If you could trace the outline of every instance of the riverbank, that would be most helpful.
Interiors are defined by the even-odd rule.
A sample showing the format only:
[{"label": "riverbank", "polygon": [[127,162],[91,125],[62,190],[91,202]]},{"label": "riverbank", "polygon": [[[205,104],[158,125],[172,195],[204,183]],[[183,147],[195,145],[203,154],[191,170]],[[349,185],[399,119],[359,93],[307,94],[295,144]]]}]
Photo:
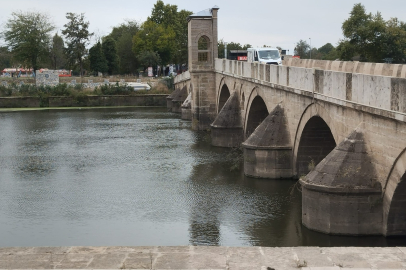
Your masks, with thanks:
[{"label": "riverbank", "polygon": [[167,94],[146,94],[144,95],[99,95],[84,95],[79,98],[60,96],[52,96],[43,98],[37,97],[0,97],[0,108],[33,108],[66,107],[82,107],[125,106],[154,106],[165,107]]},{"label": "riverbank", "polygon": [[[131,108],[135,108],[148,107],[146,106],[99,106],[95,107],[41,107],[21,108],[0,108],[0,112],[10,112],[31,111],[40,111],[59,110],[82,110],[103,109],[120,109]],[[150,108],[162,108],[162,106],[147,106]]]},{"label": "riverbank", "polygon": [[406,269],[406,247],[388,247],[384,248],[364,247],[334,247],[330,248],[318,247],[283,247],[279,248],[263,247],[231,247],[199,246],[180,246],[174,247],[153,246],[149,247],[20,247],[0,248],[0,269],[214,269],[235,270],[298,269],[302,268],[307,270],[316,269]]}]

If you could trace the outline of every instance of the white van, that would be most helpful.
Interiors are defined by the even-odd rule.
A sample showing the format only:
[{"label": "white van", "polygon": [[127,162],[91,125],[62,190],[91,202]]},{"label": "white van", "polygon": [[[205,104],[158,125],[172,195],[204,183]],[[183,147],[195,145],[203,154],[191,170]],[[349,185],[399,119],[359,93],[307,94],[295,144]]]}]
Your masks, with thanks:
[{"label": "white van", "polygon": [[282,59],[279,50],[276,48],[269,48],[265,47],[263,48],[248,48],[247,51],[247,62],[255,62],[255,61],[266,64],[278,65],[282,65]]}]

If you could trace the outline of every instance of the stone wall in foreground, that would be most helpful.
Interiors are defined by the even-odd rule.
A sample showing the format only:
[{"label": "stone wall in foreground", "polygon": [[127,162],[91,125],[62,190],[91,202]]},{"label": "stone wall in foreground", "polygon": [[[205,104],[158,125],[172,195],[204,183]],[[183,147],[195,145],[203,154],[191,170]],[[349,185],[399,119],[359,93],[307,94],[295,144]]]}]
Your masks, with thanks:
[{"label": "stone wall in foreground", "polygon": [[1,97],[0,100],[0,108],[31,108],[40,107],[40,103],[41,101],[39,97]]}]

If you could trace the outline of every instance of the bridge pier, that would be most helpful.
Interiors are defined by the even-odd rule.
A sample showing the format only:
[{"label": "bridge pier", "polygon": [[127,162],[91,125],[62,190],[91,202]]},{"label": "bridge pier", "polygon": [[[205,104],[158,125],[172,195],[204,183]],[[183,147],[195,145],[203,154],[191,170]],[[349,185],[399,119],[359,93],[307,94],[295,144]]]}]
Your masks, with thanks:
[{"label": "bridge pier", "polygon": [[174,96],[174,94],[179,90],[178,88],[174,90],[170,95],[166,97],[167,103],[167,107],[168,111],[172,111],[172,105],[173,107],[172,103]]},{"label": "bridge pier", "polygon": [[291,178],[293,175],[291,163],[292,163],[292,149],[289,132],[285,115],[284,114],[284,110],[279,104],[275,108],[255,130],[247,140],[242,144],[244,151],[244,175],[261,178],[270,178],[274,179],[281,178]]},{"label": "bridge pier", "polygon": [[191,107],[191,94],[190,92],[186,99],[183,103],[181,107],[181,119],[186,120],[192,120]]},{"label": "bridge pier", "polygon": [[173,96],[172,103],[172,112],[181,113],[182,111],[181,107],[188,95],[187,90],[185,85],[183,88],[178,90]]},{"label": "bridge pier", "polygon": [[243,141],[244,136],[243,133],[243,129],[241,113],[240,104],[237,91],[234,91],[230,97],[226,102],[215,120],[211,125],[211,131],[212,145],[216,146],[225,147],[239,147]]},{"label": "bridge pier", "polygon": [[365,142],[361,131],[355,130],[345,139],[324,159],[306,176],[299,180],[302,187],[302,221],[303,225],[312,230],[330,234],[365,235],[378,235],[382,234],[382,205],[381,186],[377,178],[377,174]]}]

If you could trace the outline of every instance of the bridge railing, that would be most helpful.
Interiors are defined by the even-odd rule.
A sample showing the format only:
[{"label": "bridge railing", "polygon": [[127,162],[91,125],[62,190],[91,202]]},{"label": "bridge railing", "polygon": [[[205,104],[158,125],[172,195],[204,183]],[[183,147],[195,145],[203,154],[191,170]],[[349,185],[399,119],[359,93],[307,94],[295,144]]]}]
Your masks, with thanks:
[{"label": "bridge railing", "polygon": [[312,68],[342,72],[356,73],[361,74],[383,76],[397,77],[402,78],[406,78],[406,65],[402,64],[373,63],[353,61],[334,61],[326,60],[304,59],[291,58],[283,60],[283,65],[295,67]]},{"label": "bridge railing", "polygon": [[186,71],[182,73],[177,75],[174,79],[174,83],[178,83],[182,81],[189,80],[190,78],[190,72],[188,71]]},{"label": "bridge railing", "polygon": [[[264,84],[268,83],[291,88],[302,91],[311,92],[316,98],[341,104],[348,101],[357,104],[386,110],[395,111],[406,115],[406,79],[393,77],[362,74],[341,72],[297,67],[268,65],[256,63],[251,63],[232,60],[216,59],[215,66],[216,72],[224,73],[229,75]],[[401,116],[402,120],[406,122],[406,116]]]}]

